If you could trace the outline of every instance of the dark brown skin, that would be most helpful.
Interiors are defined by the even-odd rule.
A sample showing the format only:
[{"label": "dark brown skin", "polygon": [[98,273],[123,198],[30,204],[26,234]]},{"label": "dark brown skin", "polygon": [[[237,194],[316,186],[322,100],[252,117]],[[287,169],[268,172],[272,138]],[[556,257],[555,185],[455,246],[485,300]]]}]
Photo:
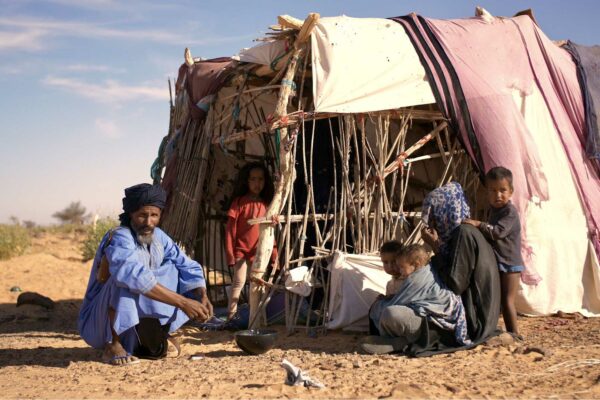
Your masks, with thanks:
[{"label": "dark brown skin", "polygon": [[432,227],[426,227],[421,230],[421,235],[423,240],[433,249],[434,253],[438,253],[440,244],[439,241],[439,237],[437,231]]},{"label": "dark brown skin", "polygon": [[[180,309],[191,319],[203,322],[213,316],[213,307],[209,300],[206,292],[206,288],[199,288],[195,289],[195,295],[202,300],[198,301],[183,296],[177,293],[172,291],[157,283],[152,289],[144,294],[148,298],[174,306]],[[136,233],[140,242],[148,244],[147,240],[152,238],[152,234],[160,221],[161,213],[161,209],[155,206],[144,206],[130,214],[131,227]],[[117,334],[112,328],[115,310],[109,308],[109,316],[111,323],[112,337],[112,343],[108,343],[105,348],[104,355],[104,359],[109,359],[115,356],[126,356],[126,352],[121,345]],[[115,361],[115,364],[126,364],[136,360],[136,357],[130,356]]]},{"label": "dark brown skin", "polygon": [[[111,327],[112,337],[112,342],[105,345],[104,351],[102,357],[105,362],[111,360],[112,365],[124,365],[139,361],[137,357],[129,355],[127,353],[120,343],[119,337],[113,328],[114,321],[115,317],[115,310],[110,307],[108,313]],[[121,357],[117,359],[113,357]]]},{"label": "dark brown skin", "polygon": [[517,318],[517,313],[515,305],[515,301],[520,284],[521,277],[521,273],[510,273],[500,272],[501,284],[501,292],[502,312],[506,330],[519,336],[519,332]]}]

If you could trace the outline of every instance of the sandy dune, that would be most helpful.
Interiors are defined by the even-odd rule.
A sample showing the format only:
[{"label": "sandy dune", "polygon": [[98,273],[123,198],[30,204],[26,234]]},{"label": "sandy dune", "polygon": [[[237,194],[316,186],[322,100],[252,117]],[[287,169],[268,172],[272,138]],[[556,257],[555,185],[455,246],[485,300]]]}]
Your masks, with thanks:
[{"label": "sandy dune", "polygon": [[[183,333],[183,354],[180,358],[143,362],[137,365],[118,368],[99,363],[99,352],[86,346],[77,334],[75,321],[88,278],[90,263],[81,263],[78,239],[72,235],[56,236],[47,235],[34,240],[34,246],[26,255],[0,263],[0,398],[277,398],[282,397],[305,398],[420,398],[424,397],[493,398],[535,397],[584,398],[600,398],[600,319],[544,318],[519,318],[527,341],[523,344],[489,344],[470,351],[419,359],[391,356],[370,356],[357,353],[358,336],[333,332],[315,339],[299,333],[287,338],[282,328],[275,349],[262,356],[247,356],[237,348],[230,332],[202,332],[188,326]],[[326,385],[325,389],[284,386],[285,373],[279,364],[284,357],[305,370]],[[47,311],[36,306],[15,307],[18,294],[8,291],[13,286],[40,293],[56,301],[55,310]],[[189,355],[201,352],[205,358],[190,362]]]}]

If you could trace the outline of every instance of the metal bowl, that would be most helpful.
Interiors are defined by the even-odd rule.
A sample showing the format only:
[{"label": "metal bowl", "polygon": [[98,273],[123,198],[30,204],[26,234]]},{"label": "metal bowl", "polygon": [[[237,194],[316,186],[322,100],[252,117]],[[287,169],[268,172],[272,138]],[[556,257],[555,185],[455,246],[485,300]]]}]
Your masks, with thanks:
[{"label": "metal bowl", "polygon": [[273,330],[266,330],[262,329],[260,330],[245,330],[236,332],[234,336],[236,343],[240,349],[249,354],[255,355],[262,354],[270,350],[274,346],[277,335],[277,331]]}]

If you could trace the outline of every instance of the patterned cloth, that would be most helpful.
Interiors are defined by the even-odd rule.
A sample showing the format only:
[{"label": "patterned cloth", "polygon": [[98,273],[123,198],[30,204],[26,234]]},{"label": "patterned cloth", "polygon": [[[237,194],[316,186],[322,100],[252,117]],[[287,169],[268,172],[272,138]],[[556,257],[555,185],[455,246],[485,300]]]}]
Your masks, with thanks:
[{"label": "patterned cloth", "polygon": [[443,329],[451,331],[454,331],[455,338],[460,345],[469,345],[473,343],[469,338],[465,309],[461,297],[451,292],[450,299],[450,306],[451,312],[449,316],[441,315],[432,315],[428,316],[429,320],[436,324]]},{"label": "patterned cloth", "polygon": [[468,205],[462,188],[460,184],[456,182],[451,182],[443,186],[435,189],[428,194],[423,201],[422,214],[422,219],[425,225],[436,229],[441,243],[439,251],[443,255],[447,255],[447,244],[454,229],[460,225],[463,219],[470,217],[470,209]]}]

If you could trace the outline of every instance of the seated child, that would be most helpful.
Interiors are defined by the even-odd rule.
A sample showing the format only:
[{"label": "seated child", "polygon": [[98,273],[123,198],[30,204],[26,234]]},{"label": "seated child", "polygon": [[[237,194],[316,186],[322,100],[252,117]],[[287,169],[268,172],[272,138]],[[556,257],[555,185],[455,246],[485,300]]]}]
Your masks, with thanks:
[{"label": "seated child", "polygon": [[426,266],[429,262],[429,257],[425,248],[422,245],[414,244],[403,247],[397,254],[397,257],[394,264],[393,273],[403,282],[413,273],[420,268]]},{"label": "seated child", "polygon": [[[387,282],[385,296],[390,296],[396,294],[404,280],[400,278],[398,274],[395,271],[395,262],[397,254],[401,249],[403,245],[399,242],[394,240],[383,243],[380,249],[380,257],[382,261],[384,270],[387,274],[391,275],[391,279]],[[379,298],[384,297],[381,294]]]},{"label": "seated child", "polygon": [[397,254],[393,273],[404,280],[398,292],[393,297],[380,300],[373,305],[370,312],[370,318],[381,336],[396,337],[396,333],[388,328],[385,323],[380,323],[381,316],[384,310],[389,307],[402,306],[412,309],[416,315],[425,318],[442,329],[454,332],[455,340],[461,345],[470,345],[471,341],[468,336],[465,312],[461,298],[447,288],[433,271],[429,263],[429,256],[424,246],[414,244],[403,247]]},{"label": "seated child", "polygon": [[487,223],[469,219],[462,220],[466,223],[477,227],[491,244],[497,259],[501,280],[502,312],[506,330],[518,336],[517,316],[515,304],[515,300],[520,283],[520,273],[524,270],[521,252],[521,226],[518,213],[510,200],[514,191],[512,172],[504,167],[494,167],[488,171],[485,177],[485,184],[491,209]]}]

